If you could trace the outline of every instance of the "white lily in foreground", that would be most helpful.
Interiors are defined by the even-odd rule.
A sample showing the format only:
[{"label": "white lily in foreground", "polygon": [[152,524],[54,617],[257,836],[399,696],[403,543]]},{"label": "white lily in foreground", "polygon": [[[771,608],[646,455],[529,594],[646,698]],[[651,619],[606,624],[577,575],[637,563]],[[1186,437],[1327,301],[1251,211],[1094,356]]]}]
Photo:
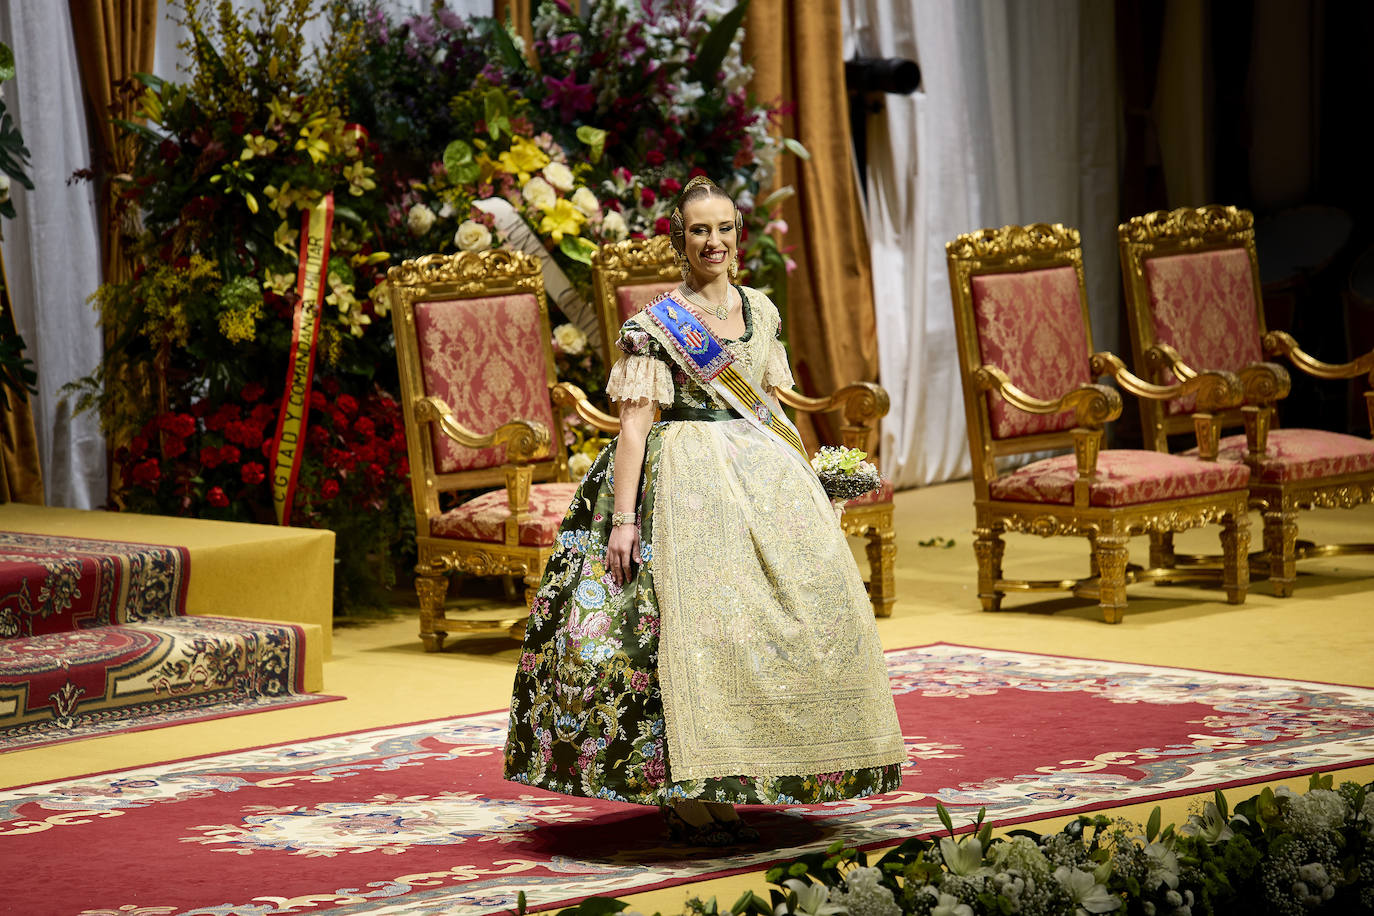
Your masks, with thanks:
[{"label": "white lily in foreground", "polygon": [[848,912],[845,906],[829,902],[829,888],[824,885],[791,878],[782,883],[790,891],[789,900],[778,904],[775,910],[775,916],[784,916],[789,913],[795,916],[831,916]]},{"label": "white lily in foreground", "polygon": [[1060,866],[1053,874],[1054,879],[1067,891],[1076,904],[1078,916],[1111,912],[1119,908],[1122,901],[1110,893],[1104,885],[1099,883],[1092,873],[1067,866]]},{"label": "white lily in foreground", "polygon": [[967,837],[960,842],[948,837],[941,837],[939,841],[941,856],[948,870],[952,873],[963,876],[972,875],[986,870],[983,864],[983,850],[980,841],[973,837]]}]

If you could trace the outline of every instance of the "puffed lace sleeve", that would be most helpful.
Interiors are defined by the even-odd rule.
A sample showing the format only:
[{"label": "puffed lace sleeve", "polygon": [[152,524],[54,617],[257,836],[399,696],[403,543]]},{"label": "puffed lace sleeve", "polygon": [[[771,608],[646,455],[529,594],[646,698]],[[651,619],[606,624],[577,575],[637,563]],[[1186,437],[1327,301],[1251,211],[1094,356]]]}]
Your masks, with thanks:
[{"label": "puffed lace sleeve", "polygon": [[648,398],[665,407],[674,403],[674,389],[671,372],[665,354],[648,333],[631,322],[627,322],[622,328],[616,345],[624,354],[612,368],[606,390],[609,398],[615,401],[632,401]]},{"label": "puffed lace sleeve", "polygon": [[785,347],[780,338],[781,323],[775,306],[765,297],[770,310],[774,332],[772,338],[769,342],[762,380],[763,387],[767,390],[773,389],[788,390],[794,388],[795,384]]}]

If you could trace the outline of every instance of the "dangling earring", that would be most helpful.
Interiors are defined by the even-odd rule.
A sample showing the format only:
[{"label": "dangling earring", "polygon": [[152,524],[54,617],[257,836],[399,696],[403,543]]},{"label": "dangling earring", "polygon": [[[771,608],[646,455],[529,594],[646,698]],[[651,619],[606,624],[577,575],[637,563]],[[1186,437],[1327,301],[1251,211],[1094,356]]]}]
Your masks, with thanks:
[{"label": "dangling earring", "polygon": [[738,277],[739,269],[739,256],[737,251],[728,267],[728,274],[730,279],[734,280]]},{"label": "dangling earring", "polygon": [[675,251],[674,256],[681,274],[684,281],[687,281],[690,277],[690,264],[684,252]]}]

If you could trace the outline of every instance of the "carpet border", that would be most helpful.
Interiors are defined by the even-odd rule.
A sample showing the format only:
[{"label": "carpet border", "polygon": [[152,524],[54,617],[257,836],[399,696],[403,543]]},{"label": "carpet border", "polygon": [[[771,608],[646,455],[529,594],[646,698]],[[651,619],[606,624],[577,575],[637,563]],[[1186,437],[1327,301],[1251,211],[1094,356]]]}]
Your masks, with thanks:
[{"label": "carpet border", "polygon": [[[1118,660],[999,648],[937,641],[883,650],[884,655],[937,646],[949,646],[953,648],[1015,653],[1068,660],[1079,660],[1134,665],[1180,671],[1188,671],[1232,677],[1253,677],[1268,680],[1281,680],[1299,684],[1374,690],[1374,686],[1316,681],[1167,665],[1152,665],[1142,662],[1123,662]],[[289,743],[284,741],[277,741],[173,758],[146,763],[76,774],[57,781],[103,776],[142,769],[147,767],[176,764],[239,753],[250,753]],[[510,711],[507,707],[476,712],[439,716],[405,722],[371,726],[297,738],[295,741],[312,741],[333,739],[391,728],[404,728],[459,718],[484,716]],[[49,783],[55,780],[40,781],[10,786],[0,786],[0,791],[12,791]],[[1320,770],[1308,769],[1295,774],[1309,775]],[[3,753],[20,753],[30,748],[25,748]],[[92,739],[115,736],[86,736]],[[1370,765],[1362,762],[1353,766]],[[189,722],[176,724],[196,724]]]}]

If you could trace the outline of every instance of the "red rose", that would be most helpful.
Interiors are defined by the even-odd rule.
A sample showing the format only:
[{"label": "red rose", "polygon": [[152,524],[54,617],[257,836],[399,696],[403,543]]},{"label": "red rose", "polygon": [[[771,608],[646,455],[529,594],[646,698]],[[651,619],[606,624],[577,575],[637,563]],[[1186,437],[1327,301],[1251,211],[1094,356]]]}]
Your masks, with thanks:
[{"label": "red rose", "polygon": [[326,479],[321,486],[321,496],[326,500],[331,500],[338,495],[340,488],[338,481],[331,479]]},{"label": "red rose", "polygon": [[655,230],[658,235],[669,235],[671,226],[669,218],[665,217],[659,217],[655,222]]},{"label": "red rose", "polygon": [[135,458],[140,457],[148,450],[149,442],[145,436],[141,435],[136,435],[130,440],[128,448],[130,455]]},{"label": "red rose", "polygon": [[647,164],[653,167],[662,166],[666,160],[666,158],[663,153],[657,150],[648,150],[645,155],[645,159]]},{"label": "red rose", "polygon": [[342,413],[350,416],[356,413],[358,409],[358,404],[355,398],[349,395],[343,394],[337,400],[337,406]]},{"label": "red rose", "polygon": [[240,452],[238,448],[232,445],[225,445],[219,449],[219,453],[220,461],[224,463],[237,463],[240,458]]},{"label": "red rose", "polygon": [[641,190],[640,199],[642,207],[652,207],[656,201],[657,197],[651,188],[646,187]]},{"label": "red rose", "polygon": [[200,464],[207,469],[212,469],[218,467],[223,461],[219,448],[207,447],[200,450]]},{"label": "red rose", "polygon": [[405,479],[409,477],[410,473],[410,469],[407,456],[402,456],[399,461],[397,467],[397,477],[401,479]]},{"label": "red rose", "polygon": [[689,179],[693,177],[702,176],[706,175],[706,171],[702,168],[700,166],[692,168],[689,174]]},{"label": "red rose", "polygon": [[150,489],[156,489],[156,481],[160,479],[161,469],[157,459],[149,458],[133,466],[130,475],[132,481],[136,484],[146,486]]},{"label": "red rose", "polygon": [[170,459],[177,458],[187,452],[186,439],[170,437],[165,440],[163,447],[163,457]]},{"label": "red rose", "polygon": [[356,433],[365,438],[370,438],[375,435],[375,425],[372,420],[366,417],[361,417],[355,421],[353,428]]},{"label": "red rose", "polygon": [[314,424],[309,427],[307,434],[307,440],[309,444],[317,448],[324,446],[329,440],[329,433],[325,428],[317,424]]},{"label": "red rose", "polygon": [[665,195],[676,195],[681,191],[682,185],[675,178],[667,177],[660,182],[660,192]]},{"label": "red rose", "polygon": [[248,402],[254,402],[261,398],[265,392],[265,387],[256,382],[250,382],[242,388],[241,397]]},{"label": "red rose", "polygon": [[210,489],[206,495],[206,500],[211,506],[223,508],[229,505],[229,499],[221,487],[215,486]]},{"label": "red rose", "polygon": [[316,410],[325,408],[327,401],[324,394],[319,391],[312,391],[310,395],[310,408]]},{"label": "red rose", "polygon": [[181,414],[165,413],[158,418],[159,428],[170,435],[179,438],[184,439],[194,434],[196,425],[195,420],[190,414]]},{"label": "red rose", "polygon": [[257,485],[261,483],[265,480],[265,469],[262,464],[255,462],[251,462],[243,465],[241,471],[241,478],[244,483],[251,485]]},{"label": "red rose", "polygon": [[205,419],[206,428],[213,431],[219,431],[225,428],[229,423],[240,419],[241,413],[235,405],[222,405]]}]

